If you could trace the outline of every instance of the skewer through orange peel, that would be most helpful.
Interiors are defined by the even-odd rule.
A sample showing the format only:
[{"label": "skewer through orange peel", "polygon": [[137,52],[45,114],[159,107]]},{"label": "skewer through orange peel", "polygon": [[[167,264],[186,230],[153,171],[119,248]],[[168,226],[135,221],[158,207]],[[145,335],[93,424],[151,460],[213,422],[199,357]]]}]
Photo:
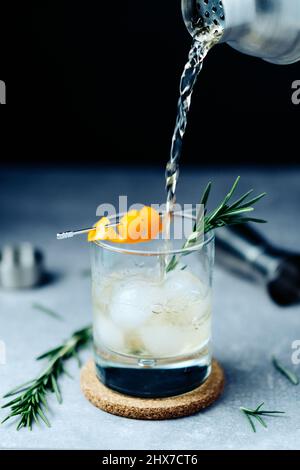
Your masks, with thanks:
[{"label": "skewer through orange peel", "polygon": [[156,238],[158,234],[162,229],[162,222],[159,214],[153,207],[145,206],[140,210],[132,210],[127,213],[120,219],[120,223],[116,227],[117,231],[114,227],[107,226],[112,222],[106,217],[101,218],[95,225],[95,229],[91,230],[88,235],[88,241],[91,242],[99,240],[106,240],[115,243],[131,244],[134,243],[146,242]]}]

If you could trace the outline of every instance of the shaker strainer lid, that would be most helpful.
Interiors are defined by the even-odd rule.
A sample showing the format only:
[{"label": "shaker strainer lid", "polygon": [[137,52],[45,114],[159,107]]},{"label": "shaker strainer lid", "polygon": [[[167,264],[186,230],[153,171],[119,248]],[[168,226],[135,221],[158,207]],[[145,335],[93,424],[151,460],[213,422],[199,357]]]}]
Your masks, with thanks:
[{"label": "shaker strainer lid", "polygon": [[199,14],[204,20],[206,26],[221,26],[225,19],[225,16],[222,1],[218,0],[196,0],[197,9]]},{"label": "shaker strainer lid", "polygon": [[214,26],[216,29],[216,33],[220,33],[220,31],[224,29],[225,25],[225,15],[222,0],[182,0],[182,10],[184,19],[187,27],[192,36],[196,36],[198,31],[200,32],[204,28],[208,28],[213,30]]}]

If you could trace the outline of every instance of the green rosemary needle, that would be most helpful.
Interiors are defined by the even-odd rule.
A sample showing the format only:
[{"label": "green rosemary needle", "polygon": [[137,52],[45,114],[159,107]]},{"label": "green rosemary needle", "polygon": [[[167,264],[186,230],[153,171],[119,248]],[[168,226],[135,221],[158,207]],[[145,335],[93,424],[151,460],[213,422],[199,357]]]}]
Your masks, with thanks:
[{"label": "green rosemary needle", "polygon": [[256,428],[254,423],[254,419],[256,419],[263,427],[267,428],[267,425],[265,421],[262,417],[263,416],[275,416],[279,414],[283,414],[286,413],[282,411],[264,410],[262,408],[265,402],[263,402],[255,409],[251,409],[243,407],[240,407],[241,412],[244,414],[248,421],[254,433],[255,431],[256,433]]},{"label": "green rosemary needle", "polygon": [[80,274],[82,278],[90,278],[91,276],[91,270],[90,268],[88,269],[89,268],[81,270]]},{"label": "green rosemary needle", "polygon": [[299,379],[297,375],[293,372],[287,368],[280,362],[278,360],[274,355],[272,358],[272,362],[275,368],[283,375],[294,385],[298,385],[299,383]]},{"label": "green rosemary needle", "polygon": [[50,309],[49,308],[42,305],[38,303],[35,303],[32,305],[33,309],[34,309],[46,314],[47,315],[52,317],[58,320],[63,320],[62,316],[59,314]]},{"label": "green rosemary needle", "polygon": [[[253,193],[253,189],[250,190],[234,202],[230,203],[231,200],[237,188],[240,178],[239,176],[235,181],[230,191],[216,209],[209,213],[207,213],[207,205],[212,185],[210,181],[204,191],[204,192],[200,202],[204,207],[204,216],[199,215],[197,219],[192,233],[183,245],[183,249],[188,248],[197,243],[201,234],[210,232],[211,230],[228,225],[235,225],[249,222],[264,223],[267,221],[261,219],[250,217],[246,215],[254,210],[253,206],[267,194],[263,193],[249,199],[250,195]],[[166,266],[166,272],[169,272],[176,268],[179,262],[179,256],[174,255]]]},{"label": "green rosemary needle", "polygon": [[58,379],[63,373],[68,374],[64,366],[64,362],[71,357],[76,357],[79,363],[78,351],[89,343],[92,337],[92,329],[90,326],[73,333],[69,339],[59,346],[53,349],[48,351],[37,358],[38,360],[45,359],[49,361],[47,366],[37,377],[26,383],[17,387],[6,394],[3,398],[9,398],[18,395],[13,399],[1,407],[4,408],[10,408],[10,412],[2,422],[3,423],[12,418],[19,417],[19,421],[16,429],[18,430],[25,426],[31,430],[34,422],[38,423],[41,419],[50,428],[50,423],[47,417],[47,397],[50,392],[55,393],[58,402],[62,404],[62,398],[58,383]]}]

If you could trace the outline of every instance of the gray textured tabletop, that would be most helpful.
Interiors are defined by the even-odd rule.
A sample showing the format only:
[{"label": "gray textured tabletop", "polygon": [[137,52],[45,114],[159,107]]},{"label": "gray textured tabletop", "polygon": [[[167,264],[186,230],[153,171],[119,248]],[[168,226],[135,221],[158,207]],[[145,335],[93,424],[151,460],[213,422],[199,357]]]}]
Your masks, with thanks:
[{"label": "gray textured tabletop", "polygon": [[[273,368],[269,359],[274,352],[291,367],[292,342],[300,337],[300,307],[281,309],[273,304],[262,289],[216,268],[214,279],[214,353],[225,369],[227,382],[223,397],[213,406],[195,416],[160,422],[144,422],[117,417],[98,410],[85,400],[79,389],[79,373],[76,363],[71,360],[67,369],[75,376],[73,380],[67,377],[60,382],[65,403],[59,405],[51,398],[51,428],[35,427],[32,432],[24,430],[16,432],[14,422],[0,427],[0,447],[7,449],[23,448],[28,449],[300,449],[300,387],[293,386]],[[47,258],[47,268],[52,274],[52,282],[34,290],[15,292],[0,291],[0,339],[6,348],[6,363],[0,366],[0,394],[30,378],[39,371],[40,365],[33,360],[38,354],[60,342],[75,329],[91,322],[90,280],[81,274],[89,265],[88,245],[82,238],[58,243],[55,238],[56,232],[69,228],[87,226],[95,220],[96,206],[103,202],[116,202],[118,194],[127,194],[130,202],[162,202],[164,195],[163,165],[161,169],[148,169],[143,173],[140,169],[108,168],[93,170],[60,169],[42,170],[2,170],[0,174],[0,246],[7,242],[32,241],[44,250]],[[238,173],[242,174],[241,191],[253,186],[258,192],[268,191],[268,198],[258,206],[257,215],[268,218],[269,224],[263,227],[265,234],[283,246],[300,250],[299,230],[300,168],[264,170],[246,169],[183,169],[178,191],[178,200],[185,202],[197,202],[202,188],[209,178],[213,179],[215,187],[211,200],[218,201]],[[287,413],[282,418],[268,418],[268,429],[258,428],[255,435],[239,410],[240,406],[255,406],[264,400],[268,408],[283,410]],[[61,313],[64,317],[63,323],[32,309],[33,302],[38,302]],[[85,361],[91,353],[87,351],[81,355]],[[1,410],[0,418],[6,414]]]}]

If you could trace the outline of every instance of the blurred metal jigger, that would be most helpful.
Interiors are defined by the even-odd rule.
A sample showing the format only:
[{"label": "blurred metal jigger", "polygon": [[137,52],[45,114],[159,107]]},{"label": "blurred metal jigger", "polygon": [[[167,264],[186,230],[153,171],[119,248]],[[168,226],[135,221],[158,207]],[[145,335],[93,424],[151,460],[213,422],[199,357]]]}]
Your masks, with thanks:
[{"label": "blurred metal jigger", "polygon": [[15,289],[30,288],[38,285],[41,281],[44,273],[43,264],[43,254],[29,243],[25,242],[16,246],[8,245],[4,246],[0,253],[0,286],[9,289]]},{"label": "blurred metal jigger", "polygon": [[291,252],[280,247],[276,247],[271,244],[258,232],[248,225],[239,225],[241,226],[224,227],[216,233],[216,258],[217,262],[228,270],[236,274],[258,282],[264,285],[273,301],[281,306],[288,306],[300,303],[300,253]]}]

